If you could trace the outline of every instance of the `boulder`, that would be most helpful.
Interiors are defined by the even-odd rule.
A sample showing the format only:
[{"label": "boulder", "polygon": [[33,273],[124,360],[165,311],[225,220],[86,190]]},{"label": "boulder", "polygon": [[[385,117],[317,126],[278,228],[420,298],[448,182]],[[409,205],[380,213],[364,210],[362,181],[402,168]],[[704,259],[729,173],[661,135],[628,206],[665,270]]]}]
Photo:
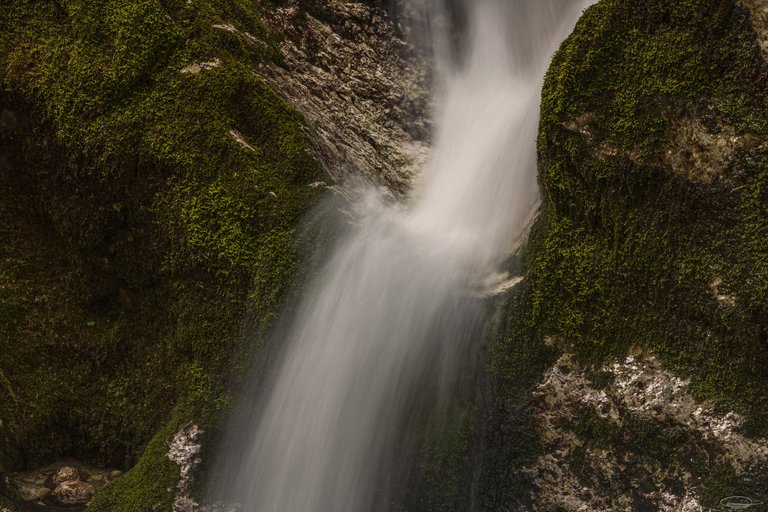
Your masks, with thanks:
[{"label": "boulder", "polygon": [[94,489],[92,485],[88,483],[79,481],[67,481],[60,484],[51,492],[50,496],[53,501],[61,505],[67,506],[78,505],[86,505],[94,495]]},{"label": "boulder", "polygon": [[69,466],[63,466],[57,470],[52,479],[54,484],[57,485],[70,481],[80,481],[80,475],[77,469],[73,467]]}]

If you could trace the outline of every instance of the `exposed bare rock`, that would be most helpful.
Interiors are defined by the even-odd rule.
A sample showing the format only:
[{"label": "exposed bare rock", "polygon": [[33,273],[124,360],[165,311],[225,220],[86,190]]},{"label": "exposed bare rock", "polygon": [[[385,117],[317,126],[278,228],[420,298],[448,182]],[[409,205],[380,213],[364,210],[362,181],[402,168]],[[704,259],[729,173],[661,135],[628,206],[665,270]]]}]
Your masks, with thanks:
[{"label": "exposed bare rock", "polygon": [[677,174],[691,180],[706,183],[711,183],[719,179],[729,179],[729,168],[732,163],[737,152],[757,146],[762,142],[759,137],[749,134],[737,134],[732,126],[706,126],[700,119],[682,118],[675,123],[671,131],[668,147],[664,154],[665,164]]},{"label": "exposed bare rock", "polygon": [[256,151],[254,147],[249,144],[241,133],[236,130],[230,130],[230,134],[237,143],[244,149],[254,152]]},{"label": "exposed bare rock", "polygon": [[18,482],[16,488],[22,501],[37,501],[43,498],[49,494],[50,490],[44,485],[33,482]]},{"label": "exposed bare rock", "polygon": [[[719,464],[738,475],[760,470],[768,459],[768,440],[747,438],[738,432],[742,417],[733,413],[721,414],[712,405],[695,400],[689,388],[689,383],[666,372],[652,356],[634,357],[605,366],[598,372],[589,372],[565,354],[548,373],[534,395],[538,428],[544,447],[543,454],[529,471],[539,487],[536,510],[592,511],[601,510],[638,510],[642,505],[654,510],[672,512],[705,510],[700,497],[705,483],[696,468],[697,461],[705,460],[713,467]],[[596,385],[589,379],[602,381],[603,387]]]},{"label": "exposed bare rock", "polygon": [[268,83],[304,114],[312,136],[318,145],[316,156],[338,182],[342,182],[348,177],[361,175],[396,192],[406,192],[413,176],[427,159],[430,109],[425,66],[418,63],[417,52],[398,35],[393,24],[384,11],[361,3],[331,0],[322,4],[322,20],[313,16],[310,9],[299,9],[294,2],[273,11],[266,20],[270,28],[285,35],[281,47],[285,60],[284,65],[263,67],[260,72]]},{"label": "exposed bare rock", "polygon": [[173,505],[173,512],[192,512],[198,510],[198,504],[191,496],[194,470],[201,461],[198,456],[201,448],[198,438],[202,432],[196,425],[192,424],[180,429],[169,444],[168,458],[179,466],[180,476],[177,486],[177,491]]},{"label": "exposed bare rock", "polygon": [[69,481],[80,481],[80,475],[77,469],[71,466],[63,466],[56,471],[52,478],[53,483],[56,485]]},{"label": "exposed bare rock", "polygon": [[198,74],[202,71],[209,70],[220,66],[221,62],[217,57],[215,59],[205,62],[191,64],[181,69],[180,73],[187,74]]},{"label": "exposed bare rock", "polygon": [[720,304],[726,307],[733,308],[737,303],[737,299],[736,295],[731,293],[727,293],[723,291],[724,285],[723,280],[719,277],[710,282],[710,290]]},{"label": "exposed bare rock", "polygon": [[591,142],[594,132],[594,128],[593,124],[595,120],[595,115],[592,111],[587,113],[583,114],[572,120],[567,121],[563,123],[563,127],[572,132],[580,134],[585,138],[587,142]]},{"label": "exposed bare rock", "polygon": [[95,493],[93,486],[88,482],[74,481],[66,481],[57,486],[50,494],[51,498],[57,503],[64,506],[84,505],[88,503]]},{"label": "exposed bare rock", "polygon": [[193,497],[193,486],[196,469],[202,461],[199,456],[202,446],[199,441],[199,437],[203,432],[195,424],[189,424],[180,429],[169,444],[168,458],[179,466],[180,476],[172,509],[173,512],[240,512],[239,505],[218,503],[209,505],[201,505]]},{"label": "exposed bare rock", "polygon": [[[673,122],[669,134],[669,140],[663,155],[663,164],[677,174],[689,180],[710,184],[717,181],[728,181],[739,152],[759,146],[763,141],[760,137],[749,133],[739,133],[731,126],[722,126],[715,122],[706,122],[703,118],[683,117]],[[596,129],[594,113],[587,113],[561,124],[566,130],[580,135],[588,143],[592,143]],[[593,154],[596,159],[603,161],[610,157],[622,155],[636,163],[640,163],[640,154],[635,151],[620,150],[608,143],[601,143],[594,148]],[[707,118],[713,119],[714,115]]]}]

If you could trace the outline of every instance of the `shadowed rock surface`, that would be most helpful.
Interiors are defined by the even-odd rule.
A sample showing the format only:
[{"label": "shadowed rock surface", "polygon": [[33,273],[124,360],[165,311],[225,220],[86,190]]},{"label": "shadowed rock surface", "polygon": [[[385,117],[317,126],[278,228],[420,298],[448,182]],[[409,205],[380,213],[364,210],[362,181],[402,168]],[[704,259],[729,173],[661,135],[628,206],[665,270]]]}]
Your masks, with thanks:
[{"label": "shadowed rock surface", "polygon": [[269,27],[285,36],[280,46],[285,62],[263,68],[260,72],[275,90],[304,115],[311,137],[318,146],[317,158],[338,182],[362,176],[399,194],[408,193],[413,179],[427,161],[430,130],[430,97],[427,81],[427,67],[415,47],[396,32],[397,28],[383,10],[360,3],[351,3],[334,0],[319,2],[291,3],[276,10],[264,19]]}]

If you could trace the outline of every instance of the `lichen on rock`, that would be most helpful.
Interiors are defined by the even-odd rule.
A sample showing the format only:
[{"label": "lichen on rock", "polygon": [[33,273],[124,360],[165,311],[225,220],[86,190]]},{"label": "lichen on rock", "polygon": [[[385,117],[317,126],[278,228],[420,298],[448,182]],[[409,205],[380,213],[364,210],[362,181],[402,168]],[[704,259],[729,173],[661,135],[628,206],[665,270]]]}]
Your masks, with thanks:
[{"label": "lichen on rock", "polygon": [[80,481],[80,475],[77,469],[71,466],[64,466],[59,468],[53,476],[52,479],[53,484],[58,485],[68,481]]},{"label": "lichen on rock", "polygon": [[[722,466],[735,475],[757,475],[768,462],[768,439],[748,439],[737,431],[742,419],[732,412],[719,413],[712,405],[698,400],[690,394],[689,384],[665,371],[652,356],[628,357],[590,372],[576,363],[570,355],[563,355],[548,373],[533,395],[537,426],[543,445],[543,453],[529,470],[537,485],[536,510],[606,510],[647,507],[661,511],[704,510],[702,495],[711,503],[713,490],[702,466]],[[730,489],[730,494],[753,494],[761,489],[742,486]],[[589,376],[599,375],[599,387]],[[643,482],[638,486],[625,484]]]},{"label": "lichen on rock", "polygon": [[50,495],[51,499],[58,504],[64,506],[74,506],[87,504],[93,496],[95,492],[92,485],[88,483],[75,480],[68,480],[56,486]]},{"label": "lichen on rock", "polygon": [[168,458],[179,466],[180,477],[176,487],[176,492],[172,508],[172,512],[193,512],[200,508],[191,495],[195,468],[202,461],[199,457],[202,446],[199,443],[200,430],[196,425],[192,424],[184,427],[177,432],[169,444]]}]

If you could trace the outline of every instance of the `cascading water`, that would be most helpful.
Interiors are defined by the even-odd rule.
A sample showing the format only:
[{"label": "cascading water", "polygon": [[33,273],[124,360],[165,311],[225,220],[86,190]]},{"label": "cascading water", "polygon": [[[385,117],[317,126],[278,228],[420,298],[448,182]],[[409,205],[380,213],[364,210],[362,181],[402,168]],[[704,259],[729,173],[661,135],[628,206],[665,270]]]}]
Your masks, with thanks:
[{"label": "cascading water", "polygon": [[[379,498],[395,459],[396,447],[406,412],[423,387],[431,389],[430,399],[438,403],[449,391],[482,318],[482,290],[498,280],[500,265],[520,241],[539,202],[535,174],[535,147],[540,85],[550,57],[588,0],[466,0],[462,7],[467,19],[463,57],[459,59],[447,48],[436,48],[442,76],[434,157],[411,204],[386,204],[373,190],[361,191],[355,209],[356,219],[323,268],[318,271],[281,343],[284,348],[268,373],[267,382],[252,392],[259,395],[257,414],[234,424],[229,450],[220,457],[232,477],[216,493],[228,501],[240,503],[244,512],[364,512],[383,507]],[[440,18],[436,1],[431,18]]]}]

